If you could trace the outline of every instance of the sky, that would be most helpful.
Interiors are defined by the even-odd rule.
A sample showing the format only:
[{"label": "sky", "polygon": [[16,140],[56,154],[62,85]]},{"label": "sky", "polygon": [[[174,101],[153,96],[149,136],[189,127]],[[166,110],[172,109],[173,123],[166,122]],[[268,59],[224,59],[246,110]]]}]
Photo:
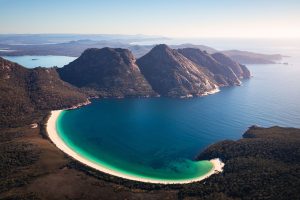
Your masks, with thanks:
[{"label": "sky", "polygon": [[137,34],[156,35],[171,37],[196,38],[206,37],[233,38],[300,38],[300,0],[184,0],[0,0],[0,34],[17,33],[69,33],[92,34],[128,34],[133,35]]}]

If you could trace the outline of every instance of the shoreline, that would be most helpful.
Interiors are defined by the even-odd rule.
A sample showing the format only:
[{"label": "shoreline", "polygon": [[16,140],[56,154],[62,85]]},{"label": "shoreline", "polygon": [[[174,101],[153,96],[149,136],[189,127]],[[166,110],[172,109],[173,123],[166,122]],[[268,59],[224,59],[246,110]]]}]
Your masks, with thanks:
[{"label": "shoreline", "polygon": [[119,177],[130,180],[148,183],[161,184],[185,184],[189,183],[196,182],[203,180],[214,174],[219,173],[223,171],[224,163],[218,158],[210,160],[213,166],[209,172],[202,176],[190,179],[184,180],[163,180],[147,178],[140,177],[129,175],[112,170],[97,163],[95,163],[82,156],[73,150],[65,144],[58,134],[56,127],[56,122],[59,116],[63,110],[55,110],[57,111],[52,111],[48,120],[46,128],[48,135],[49,139],[53,142],[55,146],[68,155],[79,162],[92,168],[107,174]]}]

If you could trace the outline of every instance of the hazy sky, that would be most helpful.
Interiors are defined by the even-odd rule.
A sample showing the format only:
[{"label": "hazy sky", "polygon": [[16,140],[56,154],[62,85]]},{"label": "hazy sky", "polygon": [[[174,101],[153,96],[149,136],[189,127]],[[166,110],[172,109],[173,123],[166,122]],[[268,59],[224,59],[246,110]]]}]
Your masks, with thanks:
[{"label": "hazy sky", "polygon": [[162,35],[172,37],[259,37],[265,38],[268,37],[290,37],[300,37],[300,0],[0,0],[0,33],[97,33]]}]

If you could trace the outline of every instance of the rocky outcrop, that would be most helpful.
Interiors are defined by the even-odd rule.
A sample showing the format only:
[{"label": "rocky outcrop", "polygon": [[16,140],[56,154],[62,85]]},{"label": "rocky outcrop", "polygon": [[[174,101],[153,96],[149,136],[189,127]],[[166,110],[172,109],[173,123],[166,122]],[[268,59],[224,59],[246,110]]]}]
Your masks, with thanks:
[{"label": "rocky outcrop", "polygon": [[140,68],[142,73],[151,85],[154,90],[158,93],[163,96],[178,97],[184,97],[199,96],[207,94],[214,91],[218,90],[215,80],[210,77],[210,74],[203,70],[196,64],[185,57],[176,50],[170,48],[166,45],[156,45],[149,53],[137,60],[137,64],[138,64]]},{"label": "rocky outcrop", "polygon": [[241,82],[237,76],[229,66],[224,63],[221,63],[214,58],[213,57],[213,56],[205,51],[201,51],[200,49],[190,48],[186,48],[182,49],[178,49],[179,52],[186,57],[195,63],[199,66],[206,69],[210,72],[211,72],[215,80],[218,84],[220,86],[224,86],[239,85]]},{"label": "rocky outcrop", "polygon": [[246,67],[246,66],[240,64],[233,60],[229,57],[222,53],[216,53],[212,54],[212,57],[220,63],[227,66],[231,68],[234,73],[235,73],[238,78],[242,79],[246,78],[250,78],[251,76],[250,72]]},{"label": "rocky outcrop", "polygon": [[125,49],[101,48],[103,49],[88,49],[77,59],[69,64],[58,70],[60,76],[63,80],[81,88],[91,88],[96,90],[99,94],[99,96],[106,97],[117,97],[140,96],[153,96],[155,94],[148,82],[144,78],[135,62],[135,58],[129,50]]}]

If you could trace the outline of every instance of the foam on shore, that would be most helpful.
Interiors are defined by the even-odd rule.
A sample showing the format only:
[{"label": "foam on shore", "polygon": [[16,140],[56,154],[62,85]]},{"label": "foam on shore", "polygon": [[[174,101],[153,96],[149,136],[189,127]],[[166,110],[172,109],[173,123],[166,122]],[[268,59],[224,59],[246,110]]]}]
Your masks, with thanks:
[{"label": "foam on shore", "polygon": [[56,123],[59,116],[63,110],[58,110],[56,111],[51,111],[51,115],[47,123],[47,129],[48,135],[51,141],[61,150],[76,160],[88,166],[105,173],[116,176],[126,179],[142,182],[150,183],[163,184],[183,184],[200,181],[207,178],[213,174],[222,172],[223,170],[224,163],[218,158],[210,160],[213,166],[211,170],[206,174],[202,176],[184,180],[163,180],[147,178],[128,175],[108,168],[103,166],[98,163],[93,162],[88,159],[77,153],[68,146],[65,143],[60,137],[57,131],[56,127]]}]

